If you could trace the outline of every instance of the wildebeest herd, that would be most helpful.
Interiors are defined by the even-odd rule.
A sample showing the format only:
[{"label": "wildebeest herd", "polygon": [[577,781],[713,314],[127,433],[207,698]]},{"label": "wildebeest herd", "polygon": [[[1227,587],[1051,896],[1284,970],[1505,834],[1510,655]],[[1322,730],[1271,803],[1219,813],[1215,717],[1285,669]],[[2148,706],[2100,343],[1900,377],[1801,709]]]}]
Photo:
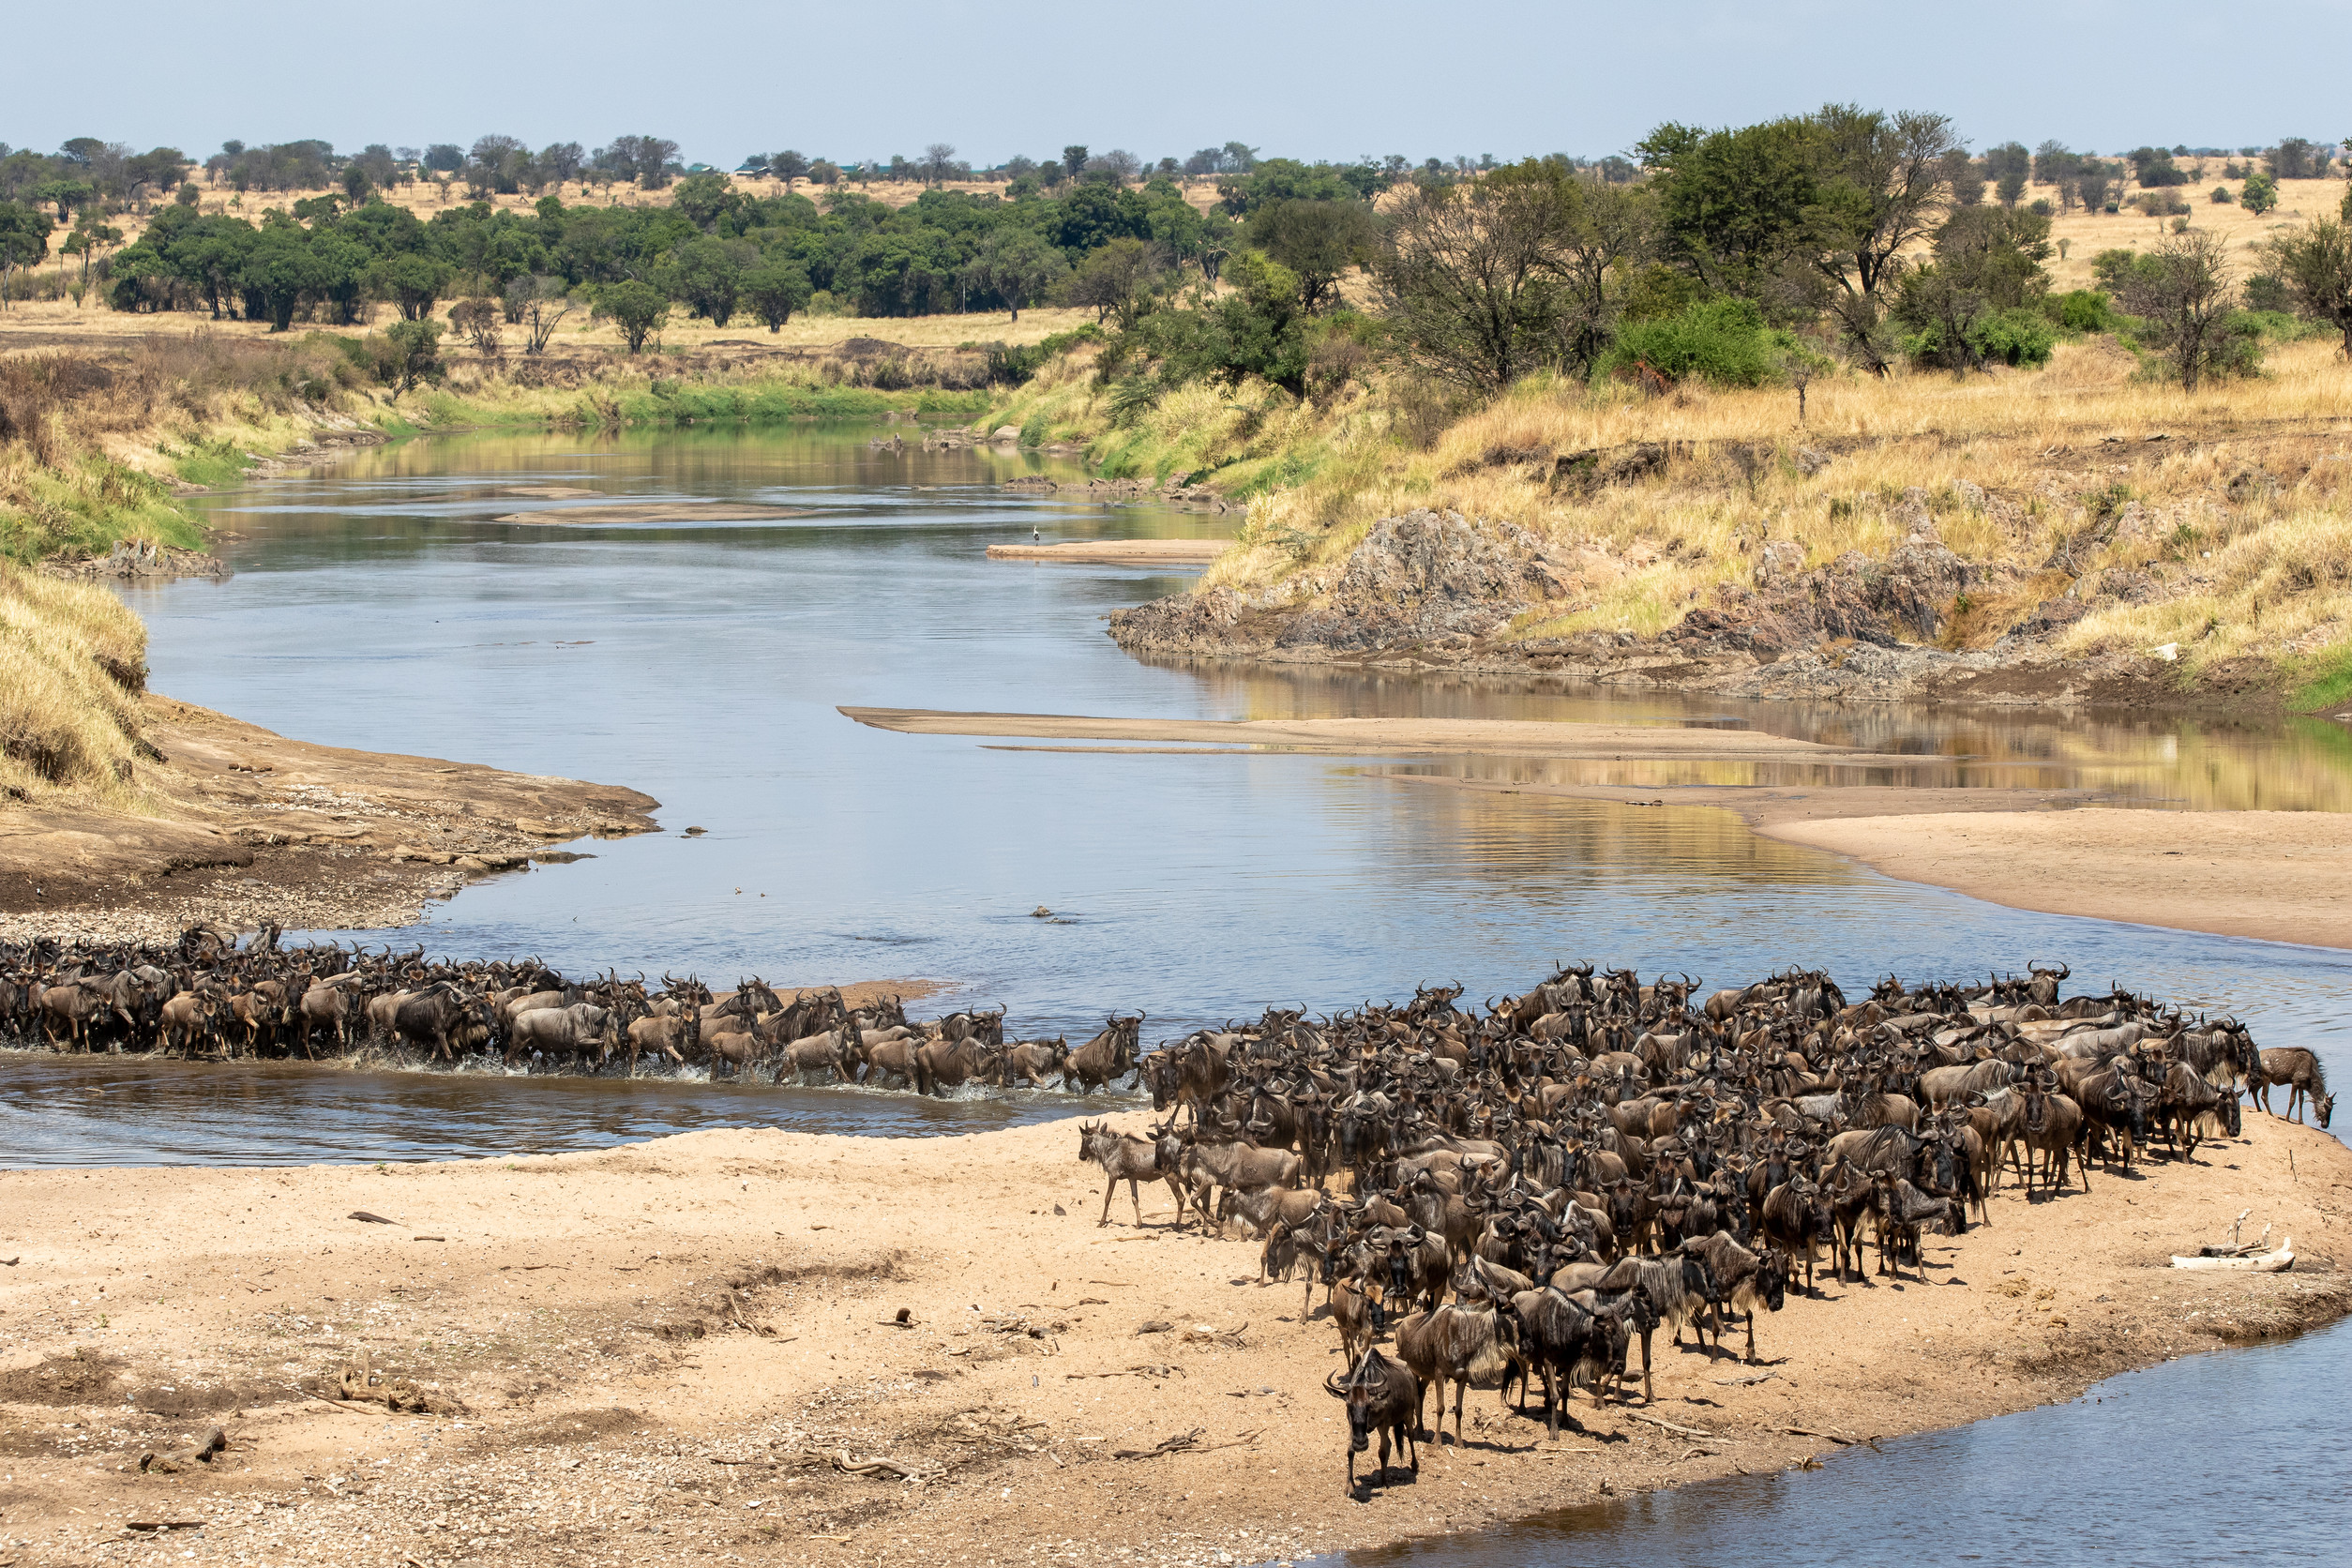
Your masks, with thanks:
[{"label": "wildebeest herd", "polygon": [[1792,970],[1743,988],[1702,993],[1694,979],[1573,967],[1477,1013],[1459,1007],[1460,987],[1422,988],[1411,1002],[1316,1018],[1278,1009],[1249,1027],[1199,1032],[1143,1056],[1138,1074],[1164,1119],[1145,1137],[1082,1123],[1079,1155],[1106,1172],[1103,1224],[1123,1181],[1140,1225],[1139,1184],[1165,1181],[1178,1211],[1220,1232],[1239,1216],[1262,1243],[1261,1278],[1305,1279],[1306,1306],[1320,1287],[1348,1363],[1325,1386],[1345,1403],[1350,1433],[1348,1480],[1376,1437],[1384,1478],[1393,1441],[1415,1464],[1428,1391],[1437,1390],[1440,1437],[1450,1386],[1458,1444],[1465,1390],[1543,1387],[1544,1419],[1556,1434],[1571,1388],[1619,1397],[1636,1343],[1647,1402],[1654,1333],[1715,1334],[1741,1318],[1753,1362],[1757,1311],[1779,1311],[1792,1289],[1815,1296],[1817,1267],[1861,1274],[1874,1241],[1878,1273],[1920,1270],[1922,1230],[1990,1223],[1989,1200],[2011,1168],[2031,1198],[2090,1183],[2090,1166],[2192,1154],[2199,1138],[2239,1134],[2240,1094],[2284,1089],[2298,1120],[2305,1097],[2322,1127],[2333,1109],[2317,1060],[2302,1048],[2258,1050],[2237,1019],[2194,1018],[2123,990],[2061,999],[2065,967],[2034,966],[2027,976],[1912,988],[1891,977],[1852,1003],[1826,973]]},{"label": "wildebeest herd", "polygon": [[1065,1038],[1006,1041],[1003,1008],[912,1021],[895,996],[852,1007],[837,987],[783,994],[755,976],[719,993],[693,977],[569,979],[535,960],[453,963],[333,945],[280,947],[272,929],[243,948],[206,928],[193,928],[169,952],[131,946],[71,950],[53,942],[0,948],[0,1039],[62,1050],[150,1051],[203,1059],[369,1057],[454,1064],[469,1058],[548,1070],[639,1072],[641,1066],[705,1068],[714,1079],[772,1077],[776,1082],[852,1082],[933,1093],[969,1084],[1102,1090],[1134,1073],[1143,1016],[1110,1017],[1098,1035],[1073,1048]]},{"label": "wildebeest herd", "polygon": [[170,950],[0,945],[0,1038],[57,1050],[138,1050],[212,1058],[383,1055],[596,1070],[704,1064],[712,1077],[842,1081],[933,1093],[965,1084],[1147,1091],[1160,1121],[1148,1138],[1081,1123],[1079,1156],[1106,1173],[1102,1224],[1123,1180],[1139,1225],[1141,1184],[1166,1183],[1177,1211],[1223,1234],[1237,1217],[1261,1241],[1263,1275],[1322,1287],[1349,1366],[1326,1384],[1348,1410],[1349,1472],[1376,1436],[1384,1477],[1393,1437],[1415,1465],[1428,1388],[1453,1393],[1457,1443],[1467,1389],[1518,1389],[1521,1413],[1540,1380],[1546,1425],[1556,1433],[1571,1390],[1619,1396],[1636,1343],[1647,1400],[1654,1333],[1714,1334],[1744,1317],[1746,1355],[1756,1357],[1756,1320],[1826,1266],[1860,1274],[1873,1241],[1879,1273],[1919,1270],[1922,1230],[1985,1223],[2006,1168],[2035,1197],[2164,1153],[2186,1159],[2202,1138],[2239,1135],[2241,1094],[2329,1124],[2333,1102],[2315,1057],[2302,1048],[2256,1049],[2248,1030],[2121,990],[2061,998],[2062,965],[1976,985],[1881,983],[1855,1003],[1823,972],[1788,970],[1747,987],[1703,992],[1694,978],[1568,966],[1522,994],[1465,1010],[1458,985],[1319,1018],[1289,1008],[1142,1049],[1144,1014],[1112,1015],[1090,1041],[1006,1039],[1004,1008],[912,1021],[895,998],[852,1006],[835,988],[782,994],[755,976],[719,993],[689,977],[568,979],[537,961],[455,963],[335,946],[280,947],[274,928],[243,946],[199,927]]}]

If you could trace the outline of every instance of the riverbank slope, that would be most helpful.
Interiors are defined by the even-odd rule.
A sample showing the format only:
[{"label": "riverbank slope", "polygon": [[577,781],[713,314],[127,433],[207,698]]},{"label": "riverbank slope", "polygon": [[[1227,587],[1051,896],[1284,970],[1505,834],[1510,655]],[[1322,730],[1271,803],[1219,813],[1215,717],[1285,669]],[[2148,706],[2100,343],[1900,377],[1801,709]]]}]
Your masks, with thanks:
[{"label": "riverbank slope", "polygon": [[90,792],[58,792],[0,805],[0,939],[38,936],[168,943],[200,922],[231,933],[272,921],[289,928],[370,928],[415,924],[426,900],[451,897],[467,880],[579,857],[556,844],[653,831],[657,802],[632,790],[417,757],[319,746],[157,694],[131,700],[143,753],[118,798]]},{"label": "riverbank slope", "polygon": [[[2328,1322],[2352,1305],[2352,1283],[2335,1265],[2352,1154],[2326,1135],[2254,1114],[2245,1138],[2036,1203],[2003,1191],[1988,1226],[1926,1244],[1924,1278],[1831,1281],[1757,1325],[1762,1366],[1656,1341],[1657,1405],[1595,1410],[1580,1399],[1561,1439],[1473,1394],[1462,1452],[1425,1445],[1420,1472],[1359,1503],[1342,1499],[1345,1427],[1320,1384],[1341,1361],[1317,1289],[1258,1284],[1256,1244],[1171,1231],[1166,1189],[1152,1191],[1138,1228],[1122,1191],[1104,1229],[1096,1168],[1077,1165],[1067,1124],[908,1141],[730,1130],[579,1155],[408,1167],[2,1172],[0,1425],[10,1474],[6,1538],[39,1562],[162,1560],[186,1544],[128,1524],[191,1520],[208,1555],[440,1565],[731,1554],[757,1562],[1179,1562],[1266,1560],[1481,1527],[1606,1491],[1621,1496],[1729,1473],[1795,1468],[1839,1444],[1939,1427],[2069,1396],[2115,1371]],[[2284,1276],[2187,1274],[2164,1266],[2250,1208],[2303,1256]],[[207,1464],[185,1457],[188,1437],[218,1423],[229,1447]]]}]

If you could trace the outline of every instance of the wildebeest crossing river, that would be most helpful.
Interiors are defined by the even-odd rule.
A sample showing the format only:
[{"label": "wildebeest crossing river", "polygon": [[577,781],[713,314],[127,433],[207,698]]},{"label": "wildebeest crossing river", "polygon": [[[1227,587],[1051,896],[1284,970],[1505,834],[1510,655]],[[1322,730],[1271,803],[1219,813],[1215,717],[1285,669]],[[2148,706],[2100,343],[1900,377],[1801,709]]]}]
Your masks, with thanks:
[{"label": "wildebeest crossing river", "polygon": [[[1950,785],[2100,781],[2151,799],[2196,795],[2219,776],[2288,784],[2338,755],[2295,726],[1688,702],[1656,694],[1516,694],[1395,675],[1218,671],[1130,660],[1101,636],[1097,615],[1175,585],[1153,568],[986,562],[991,540],[1211,533],[1227,520],[1008,495],[988,453],[874,453],[867,430],[485,438],[419,444],[216,501],[236,577],[138,590],[158,688],[319,743],[415,750],[639,787],[665,801],[668,834],[594,846],[598,859],[479,884],[436,913],[430,931],[364,937],[443,954],[535,955],[567,971],[939,977],[955,987],[937,1005],[1009,1003],[1018,1034],[1091,1033],[1108,1006],[1149,1012],[1145,1046],[1274,1006],[1349,1006],[1457,979],[1481,998],[1576,956],[1726,979],[1801,960],[1862,994],[1884,972],[1968,980],[2060,957],[2095,988],[2112,982],[2244,1019],[2263,1046],[2309,1046],[2341,1073],[2352,957],[2330,952],[2004,911],[1756,837],[1722,813],[1397,787],[1348,759],[1030,752],[862,730],[833,711],[840,703],[1204,717],[1391,714],[1734,723],[1905,753],[1905,776]],[[0,1158],[15,1164],[262,1163],[550,1153],[732,1123],[906,1136],[1077,1112],[1076,1097],[911,1094],[681,1081],[196,1064],[0,1052]],[[2299,1343],[2135,1374],[2128,1426],[2105,1408],[2038,1412],[1890,1449],[1933,1479],[1885,1490],[1853,1483],[1879,1456],[1849,1453],[1824,1475],[1778,1478],[1712,1518],[1756,1518],[1773,1541],[1818,1537],[1822,1487],[1847,1487],[1827,1533],[1955,1556],[2005,1551],[1983,1511],[2006,1476],[2074,1470],[2090,1444],[2168,1462],[2093,1468],[2076,1492],[2105,1532],[2048,1522],[2031,1537],[2042,1560],[2291,1554],[2345,1455],[2329,1442],[2352,1340],[2341,1327]],[[1720,1560],[1696,1495],[1513,1542],[1499,1560]],[[689,525],[519,527],[502,486],[591,487],[617,501],[710,497],[808,507],[817,516]],[[2243,1485],[2209,1484],[2216,1440]],[[1456,1543],[1417,1560],[1479,1561]],[[2216,1410],[2263,1418],[2208,1429]],[[1643,774],[1600,773],[1637,795]]]}]

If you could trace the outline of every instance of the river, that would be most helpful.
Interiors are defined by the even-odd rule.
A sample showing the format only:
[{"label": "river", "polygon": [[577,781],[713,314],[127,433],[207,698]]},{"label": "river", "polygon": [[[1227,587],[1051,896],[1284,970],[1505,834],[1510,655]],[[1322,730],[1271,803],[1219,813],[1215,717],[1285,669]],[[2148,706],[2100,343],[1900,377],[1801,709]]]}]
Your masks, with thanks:
[{"label": "river", "polygon": [[[1928,979],[2064,958],[2082,986],[2118,983],[2245,1018],[2263,1045],[2308,1044],[2342,1073],[2352,954],[2008,911],[1754,837],[1726,813],[1419,788],[1391,776],[1427,771],[1643,783],[1803,781],[1805,769],[1536,764],[1481,757],[1408,766],[1354,758],[1029,751],[861,729],[837,704],[1199,717],[1443,715],[1744,726],[1889,752],[1887,762],[1823,777],[2100,787],[2144,804],[2352,810],[2352,747],[2328,724],[1686,701],[1669,695],[1511,691],[1457,680],[1222,670],[1129,659],[1101,633],[1104,613],[1183,583],[1162,570],[987,561],[991,541],[1229,533],[1230,519],[999,489],[1036,459],[875,448],[872,426],[786,430],[457,437],[375,450],[327,470],[207,498],[236,575],[137,590],[158,688],[317,743],[412,751],[631,785],[662,799],[662,834],[594,845],[596,859],[481,883],[433,912],[430,931],[370,934],[458,955],[535,954],[561,966],[807,980],[918,975],[948,982],[954,999],[1008,1003],[1020,1033],[1089,1033],[1109,1008],[1148,1010],[1147,1042],[1274,1004],[1334,1007],[1459,979],[1477,999],[1579,957],[1734,981],[1788,963],[1826,966],[1855,988],[1890,971]],[[1822,1471],[1725,1482],[1359,1559],[1428,1564],[1730,1561],[1795,1550],[1820,1560],[2291,1559],[2336,1551],[2347,1450],[2338,1416],[2352,1339],[2342,1327],[2285,1345],[2185,1361],[2104,1383],[2084,1401],[1837,1455]],[[932,1102],[851,1091],[0,1057],[0,1164],[294,1163],[550,1152],[738,1123],[910,1136],[1072,1112],[1063,1096]],[[712,501],[699,523],[565,524],[550,488],[616,501]],[[730,504],[791,505],[811,516],[728,520]]]}]

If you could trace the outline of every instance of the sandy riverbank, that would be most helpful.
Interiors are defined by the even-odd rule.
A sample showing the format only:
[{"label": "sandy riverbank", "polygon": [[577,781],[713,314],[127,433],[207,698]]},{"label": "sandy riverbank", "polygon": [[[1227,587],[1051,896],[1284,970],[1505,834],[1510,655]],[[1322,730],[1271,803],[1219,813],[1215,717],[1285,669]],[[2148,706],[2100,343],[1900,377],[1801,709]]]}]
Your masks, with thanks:
[{"label": "sandy riverbank", "polygon": [[[1765,836],[1849,855],[1896,878],[1940,886],[2008,907],[2325,946],[2352,947],[2352,815],[2322,812],[2194,811],[2096,808],[2103,797],[2096,789],[1977,789],[1894,784],[1611,785],[1395,776],[1399,784],[1663,807],[1704,807],[1733,811]],[[1224,746],[1243,756],[1269,750],[1349,755],[1489,756],[1571,761],[1786,763],[1896,768],[1915,760],[1746,731],[1534,721],[1421,719],[1171,720],[843,707],[857,722],[906,733],[1127,743],[1141,755],[1158,742]]]},{"label": "sandy riverbank", "polygon": [[1152,564],[1205,565],[1214,562],[1230,548],[1230,541],[1208,539],[1131,539],[1078,541],[1043,545],[997,544],[987,547],[988,558],[1074,563]]},{"label": "sandy riverbank", "polygon": [[1936,885],[2009,907],[2320,946],[2352,948],[2352,816],[2310,812],[2190,812],[2084,808],[2066,812],[1928,812],[1779,822],[1761,829],[1767,836],[1847,854],[1895,878]]},{"label": "sandy riverbank", "polygon": [[193,705],[155,695],[145,699],[145,734],[165,759],[142,772],[141,784],[164,808],[154,817],[61,804],[11,805],[0,810],[0,938],[32,935],[170,942],[200,920],[233,932],[273,919],[288,928],[385,927],[416,922],[425,899],[450,897],[468,879],[577,857],[557,844],[653,831],[657,802],[633,790],[418,757],[315,746]]},{"label": "sandy riverbank", "polygon": [[[1465,1452],[1425,1450],[1420,1478],[1357,1504],[1341,1498],[1344,1432],[1319,1382],[1340,1361],[1319,1303],[1303,1322],[1299,1287],[1257,1285],[1255,1244],[1170,1233],[1165,1189],[1097,1229],[1101,1189],[1067,1124],[907,1141],[731,1130],[557,1158],[376,1168],[0,1172],[0,1389],[2,1553],[43,1562],[164,1561],[197,1545],[204,1559],[410,1565],[688,1560],[864,1562],[1256,1561],[1478,1527],[1609,1489],[1622,1496],[1717,1475],[1792,1468],[1836,1443],[1951,1425],[2066,1396],[2113,1371],[2332,1319],[2352,1297],[2336,1266],[2352,1153],[2325,1135],[2250,1115],[2247,1139],[2034,1205],[2004,1191],[1988,1226],[1928,1245],[1926,1279],[1832,1284],[1763,1321],[1757,1341],[1774,1377],[1659,1341],[1656,1408],[1591,1411],[1560,1440],[1473,1395]],[[2164,1265],[2250,1207],[2304,1257],[2284,1276],[2185,1275]],[[364,1354],[376,1376],[413,1379],[441,1413],[403,1414],[317,1398]],[[164,1475],[139,1466],[216,1422],[230,1439],[219,1458]],[[202,1538],[128,1534],[127,1521],[204,1520]],[[1190,1433],[1193,1451],[1127,1458]]]}]

